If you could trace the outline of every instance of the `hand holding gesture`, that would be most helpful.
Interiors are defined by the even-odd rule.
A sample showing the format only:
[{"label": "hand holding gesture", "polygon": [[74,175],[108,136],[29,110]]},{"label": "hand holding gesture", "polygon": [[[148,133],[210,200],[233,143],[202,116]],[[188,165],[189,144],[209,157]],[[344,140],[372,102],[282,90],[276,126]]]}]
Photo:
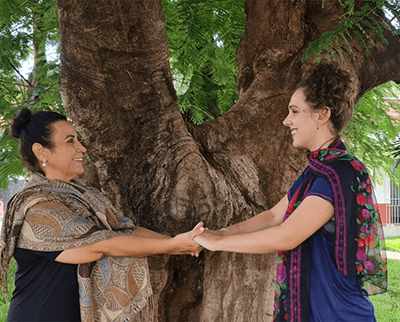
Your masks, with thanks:
[{"label": "hand holding gesture", "polygon": [[224,231],[217,231],[205,229],[203,233],[196,236],[194,239],[198,244],[207,249],[211,251],[218,251],[218,247],[217,246],[218,242],[222,237],[225,233]]},{"label": "hand holding gesture", "polygon": [[192,230],[181,234],[176,235],[173,239],[174,243],[174,250],[170,254],[190,254],[197,257],[202,250],[204,248],[196,242],[195,238],[204,232],[203,222],[199,222]]}]

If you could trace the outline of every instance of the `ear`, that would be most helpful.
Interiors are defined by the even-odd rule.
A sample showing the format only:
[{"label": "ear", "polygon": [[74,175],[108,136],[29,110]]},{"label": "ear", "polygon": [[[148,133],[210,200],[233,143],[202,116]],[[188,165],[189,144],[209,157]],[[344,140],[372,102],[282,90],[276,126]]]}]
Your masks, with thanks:
[{"label": "ear", "polygon": [[34,143],[32,146],[32,150],[34,154],[41,164],[44,160],[48,160],[48,158],[49,150],[45,148],[39,143]]},{"label": "ear", "polygon": [[319,124],[322,125],[328,122],[331,116],[331,109],[329,107],[325,107],[319,110],[318,121]]}]

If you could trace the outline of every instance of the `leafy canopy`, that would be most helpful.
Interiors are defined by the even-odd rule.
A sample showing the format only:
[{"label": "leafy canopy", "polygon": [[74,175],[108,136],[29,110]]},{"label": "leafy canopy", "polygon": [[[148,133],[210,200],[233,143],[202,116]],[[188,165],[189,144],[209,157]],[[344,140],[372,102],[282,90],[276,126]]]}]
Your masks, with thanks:
[{"label": "leafy canopy", "polygon": [[[64,111],[61,101],[58,85],[59,59],[51,60],[46,56],[46,49],[50,46],[57,47],[59,42],[59,34],[57,9],[53,0],[28,1],[24,0],[0,0],[0,130],[2,134],[0,141],[0,188],[5,189],[8,185],[9,179],[17,180],[21,175],[27,175],[21,164],[18,152],[18,141],[9,137],[7,127],[9,122],[20,108],[29,108],[33,110],[56,110],[60,112]],[[28,59],[35,59],[34,64],[35,68],[28,76],[21,73],[22,65]]]},{"label": "leafy canopy", "polygon": [[195,124],[199,124],[206,120],[215,118],[226,113],[229,109],[238,99],[238,91],[236,85],[236,81],[238,70],[235,57],[236,49],[245,28],[244,0],[207,1],[203,0],[182,0],[178,1],[164,0],[162,2],[166,21],[171,69],[178,96],[180,110],[186,120]]},{"label": "leafy canopy", "polygon": [[[339,0],[346,11],[341,17],[340,26],[332,31],[323,33],[322,37],[314,41],[305,52],[303,56],[303,61],[313,53],[317,55],[317,60],[320,60],[323,51],[328,61],[334,60],[337,55],[343,60],[344,58],[342,49],[339,43],[340,39],[345,43],[346,47],[355,60],[355,56],[353,50],[349,42],[355,36],[364,49],[367,57],[370,53],[370,46],[377,46],[376,42],[372,39],[369,33],[365,30],[365,26],[380,39],[384,44],[388,44],[388,40],[384,36],[384,31],[388,30],[394,35],[400,35],[399,23],[400,21],[400,2],[397,0],[367,0],[359,7],[360,1],[352,0]],[[321,3],[324,7],[325,0]],[[380,14],[382,11],[385,15]]]},{"label": "leafy canopy", "polygon": [[[162,0],[168,38],[171,69],[181,112],[186,121],[198,124],[226,113],[238,99],[236,80],[238,71],[235,57],[236,49],[245,28],[244,0]],[[33,110],[55,110],[65,114],[62,104],[58,86],[59,62],[58,53],[59,35],[57,9],[54,0],[0,0],[0,126],[3,133],[0,139],[0,188],[6,189],[9,178],[16,179],[21,175],[26,175],[19,161],[17,140],[8,137],[7,126],[9,122],[20,108],[29,108]],[[397,85],[389,83],[374,89],[365,95],[356,106],[355,115],[345,134],[349,145],[370,169],[389,169],[393,164],[393,144],[399,131],[399,121],[387,115],[388,101],[394,110],[400,111],[398,104],[400,94]],[[309,48],[305,55],[316,54],[320,57],[324,48],[328,59],[343,58],[338,39],[358,38],[368,55],[368,47],[374,45],[365,32],[365,26],[372,29],[383,42],[383,29],[390,29],[393,33],[398,34],[398,28],[377,14],[378,9],[388,10],[393,18],[399,20],[399,6],[395,0],[383,0],[365,1],[366,6],[359,9],[355,0],[341,0],[346,12],[342,19],[342,26],[338,29],[326,34]],[[29,77],[20,72],[27,60],[34,60],[34,67]],[[395,151],[400,154],[400,143]],[[320,1],[324,5],[325,0]]]}]

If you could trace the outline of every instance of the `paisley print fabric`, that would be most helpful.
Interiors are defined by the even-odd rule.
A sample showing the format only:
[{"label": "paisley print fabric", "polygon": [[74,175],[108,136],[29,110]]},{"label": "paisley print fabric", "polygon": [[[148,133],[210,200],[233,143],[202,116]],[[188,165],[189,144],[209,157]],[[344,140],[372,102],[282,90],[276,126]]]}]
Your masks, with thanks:
[{"label": "paisley print fabric", "polygon": [[[38,174],[32,174],[24,189],[11,200],[8,205],[2,230],[0,249],[0,262],[2,274],[1,279],[5,283],[5,273],[8,268],[9,262],[14,253],[15,247],[40,251],[58,251],[87,245],[123,234],[130,234],[135,227],[131,220],[123,215],[98,191],[83,185],[76,181],[67,182],[55,180],[50,181]],[[152,294],[149,278],[148,264],[146,258],[115,258],[106,256],[96,262],[78,265],[77,277],[79,286],[81,317],[82,321],[125,321],[141,310],[146,305],[148,297]]]}]

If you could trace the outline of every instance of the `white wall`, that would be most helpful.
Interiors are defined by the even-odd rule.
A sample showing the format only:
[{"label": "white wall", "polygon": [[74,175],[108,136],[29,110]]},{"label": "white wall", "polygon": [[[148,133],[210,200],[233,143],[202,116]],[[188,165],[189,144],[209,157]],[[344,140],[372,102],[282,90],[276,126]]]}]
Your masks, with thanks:
[{"label": "white wall", "polygon": [[390,203],[390,180],[388,176],[388,175],[385,174],[384,182],[382,185],[378,185],[374,184],[374,190],[377,201],[380,204]]}]

